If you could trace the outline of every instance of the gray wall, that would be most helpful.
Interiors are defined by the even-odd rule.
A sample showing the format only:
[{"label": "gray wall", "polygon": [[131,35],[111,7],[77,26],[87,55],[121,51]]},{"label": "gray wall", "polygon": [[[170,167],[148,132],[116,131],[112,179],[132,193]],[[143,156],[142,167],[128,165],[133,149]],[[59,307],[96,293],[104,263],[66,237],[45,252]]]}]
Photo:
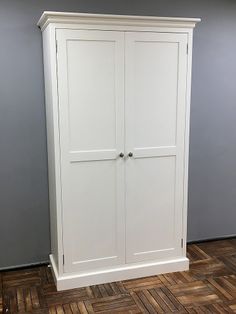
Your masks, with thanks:
[{"label": "gray wall", "polygon": [[202,17],[202,23],[196,27],[194,37],[193,73],[190,150],[189,214],[188,241],[236,234],[236,57],[236,0],[230,0],[148,0],[144,1],[138,0],[79,0],[42,0],[38,1],[26,0],[0,0],[0,174],[0,268],[46,261],[50,250],[49,231],[48,193],[46,155],[45,115],[43,81],[42,46],[40,30],[36,26],[36,22],[44,10],[147,15],[196,17]]}]

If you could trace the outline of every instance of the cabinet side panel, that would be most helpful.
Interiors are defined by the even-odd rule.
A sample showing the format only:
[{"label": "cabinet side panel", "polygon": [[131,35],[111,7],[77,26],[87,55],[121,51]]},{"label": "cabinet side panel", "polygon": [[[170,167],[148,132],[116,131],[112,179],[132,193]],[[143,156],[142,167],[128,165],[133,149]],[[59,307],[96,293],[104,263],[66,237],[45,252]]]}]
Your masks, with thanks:
[{"label": "cabinet side panel", "polygon": [[48,162],[49,195],[50,207],[50,217],[51,239],[51,251],[58,270],[60,273],[60,267],[61,263],[60,258],[60,252],[62,249],[61,238],[61,197],[60,174],[60,153],[59,138],[58,119],[57,96],[57,84],[56,65],[55,42],[54,30],[48,26],[43,32],[43,50],[44,68],[45,90],[46,114],[47,138]]},{"label": "cabinet side panel", "polygon": [[188,33],[188,64],[187,73],[186,102],[185,133],[185,159],[184,163],[185,167],[184,172],[184,193],[183,220],[183,252],[184,256],[186,256],[187,246],[186,247],[187,241],[187,228],[188,206],[188,183],[189,161],[189,148],[190,126],[190,118],[191,100],[191,96],[192,74],[192,61],[193,39],[193,30],[189,28]]}]

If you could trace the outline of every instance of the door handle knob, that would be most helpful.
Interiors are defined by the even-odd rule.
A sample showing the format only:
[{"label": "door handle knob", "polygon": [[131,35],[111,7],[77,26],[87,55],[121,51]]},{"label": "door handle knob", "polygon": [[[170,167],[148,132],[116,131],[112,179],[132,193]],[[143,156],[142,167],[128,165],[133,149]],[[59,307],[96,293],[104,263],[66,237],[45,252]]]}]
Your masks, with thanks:
[{"label": "door handle knob", "polygon": [[129,152],[128,155],[128,157],[133,157],[133,153],[131,152]]},{"label": "door handle knob", "polygon": [[122,151],[119,155],[119,157],[123,158],[124,157],[124,153]]}]

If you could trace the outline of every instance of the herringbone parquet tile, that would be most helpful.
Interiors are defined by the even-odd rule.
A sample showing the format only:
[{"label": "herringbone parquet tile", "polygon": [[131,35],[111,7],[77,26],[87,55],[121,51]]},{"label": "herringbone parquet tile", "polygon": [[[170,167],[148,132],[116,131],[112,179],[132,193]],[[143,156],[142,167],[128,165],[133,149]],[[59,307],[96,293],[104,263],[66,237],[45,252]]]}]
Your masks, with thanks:
[{"label": "herringbone parquet tile", "polygon": [[173,273],[93,286],[57,292],[53,280],[50,268],[46,266],[30,268],[22,270],[6,271],[0,273],[0,313],[71,314],[75,313],[86,314],[98,313],[102,314],[145,313],[236,313],[236,239],[218,241],[188,245],[188,256],[190,260],[190,271]]}]

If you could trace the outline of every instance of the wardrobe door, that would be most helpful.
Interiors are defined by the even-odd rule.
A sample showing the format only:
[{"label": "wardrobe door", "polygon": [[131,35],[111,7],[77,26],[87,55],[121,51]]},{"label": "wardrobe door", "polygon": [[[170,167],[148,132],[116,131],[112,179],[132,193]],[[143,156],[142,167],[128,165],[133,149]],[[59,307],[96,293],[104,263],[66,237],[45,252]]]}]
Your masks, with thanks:
[{"label": "wardrobe door", "polygon": [[181,238],[182,238],[184,167],[185,111],[186,93],[187,55],[187,34],[151,33],[140,33],[130,32],[125,35],[125,48],[126,54],[125,59],[126,83],[125,88],[126,94],[125,98],[126,110],[126,152],[131,153],[126,162],[126,208],[127,212],[126,221],[126,262],[133,262],[182,256]]},{"label": "wardrobe door", "polygon": [[81,30],[62,30],[57,30],[56,36],[58,48],[57,56],[58,64],[59,121],[60,127],[61,167],[63,226],[64,263],[64,272],[91,270],[123,263],[125,259],[125,252],[124,171],[124,159],[118,155],[124,151],[124,32]]}]

